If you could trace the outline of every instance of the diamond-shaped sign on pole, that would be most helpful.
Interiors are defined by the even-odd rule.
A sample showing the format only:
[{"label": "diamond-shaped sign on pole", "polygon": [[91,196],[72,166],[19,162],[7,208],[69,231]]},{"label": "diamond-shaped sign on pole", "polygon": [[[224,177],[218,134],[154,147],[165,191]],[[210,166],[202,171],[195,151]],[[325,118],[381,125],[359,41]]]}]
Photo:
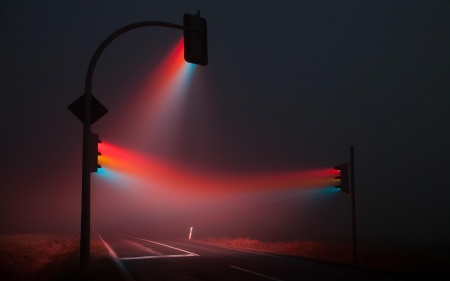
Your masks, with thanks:
[{"label": "diamond-shaped sign on pole", "polygon": [[[93,124],[106,114],[108,111],[106,107],[104,106],[92,95],[91,102],[91,124]],[[84,95],[82,95],[82,96],[69,105],[68,108],[82,123],[84,120]]]}]

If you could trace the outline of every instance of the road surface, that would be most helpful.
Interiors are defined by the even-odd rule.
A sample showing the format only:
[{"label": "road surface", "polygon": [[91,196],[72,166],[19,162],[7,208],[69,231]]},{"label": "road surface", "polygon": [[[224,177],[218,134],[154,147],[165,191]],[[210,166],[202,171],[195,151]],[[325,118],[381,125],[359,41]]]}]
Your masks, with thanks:
[{"label": "road surface", "polygon": [[279,280],[284,281],[295,280],[395,280],[388,278],[340,268],[272,255],[257,253],[249,251],[239,250],[186,240],[182,241],[173,240],[167,241],[146,239],[145,237],[138,237],[123,235],[100,234],[102,239],[112,253],[128,281],[161,280],[193,281],[202,280],[234,280],[262,281]]}]

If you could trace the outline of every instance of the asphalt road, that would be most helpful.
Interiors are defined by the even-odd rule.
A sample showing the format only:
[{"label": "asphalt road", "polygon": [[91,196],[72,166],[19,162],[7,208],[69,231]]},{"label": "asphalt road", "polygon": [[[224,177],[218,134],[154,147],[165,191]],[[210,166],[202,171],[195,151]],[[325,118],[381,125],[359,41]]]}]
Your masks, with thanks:
[{"label": "asphalt road", "polygon": [[117,258],[118,265],[122,268],[127,281],[158,280],[187,280],[191,281],[198,280],[241,280],[258,281],[281,280],[285,281],[294,280],[394,280],[389,278],[313,263],[271,255],[263,254],[189,241],[167,240],[169,241],[147,239],[143,237],[135,237],[123,235],[112,235],[102,234],[101,237],[106,244]]}]

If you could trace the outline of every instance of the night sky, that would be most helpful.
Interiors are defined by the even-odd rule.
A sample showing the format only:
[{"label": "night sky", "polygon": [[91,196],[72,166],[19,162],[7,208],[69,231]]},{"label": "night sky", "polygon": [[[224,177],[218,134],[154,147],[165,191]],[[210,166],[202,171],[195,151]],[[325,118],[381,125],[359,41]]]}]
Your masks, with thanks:
[{"label": "night sky", "polygon": [[[450,249],[450,193],[448,171],[450,164],[450,113],[450,2],[443,1],[84,1],[5,1],[0,2],[1,142],[0,232],[24,232],[71,231],[78,233],[80,225],[82,124],[66,107],[84,93],[84,81],[89,62],[99,44],[112,32],[131,23],[154,20],[182,24],[183,13],[195,14],[198,8],[208,23],[209,64],[205,66],[185,66],[190,76],[164,84],[162,74],[170,61],[166,59],[184,36],[180,30],[157,27],[146,27],[126,33],[111,44],[102,55],[94,73],[93,93],[110,111],[91,128],[108,145],[118,148],[130,157],[122,160],[132,171],[125,176],[109,177],[103,173],[92,174],[92,224],[102,230],[133,231],[155,235],[187,235],[190,226],[194,226],[194,236],[240,236],[273,241],[301,239],[351,242],[350,196],[330,186],[284,186],[273,184],[263,187],[257,180],[251,187],[219,184],[233,178],[256,178],[293,172],[307,172],[328,169],[349,160],[349,146],[355,146],[357,229],[362,244],[446,252]],[[197,178],[213,178],[200,188],[197,181],[175,187],[160,179],[159,166],[169,167]],[[178,87],[176,94],[157,97],[157,88]]]}]

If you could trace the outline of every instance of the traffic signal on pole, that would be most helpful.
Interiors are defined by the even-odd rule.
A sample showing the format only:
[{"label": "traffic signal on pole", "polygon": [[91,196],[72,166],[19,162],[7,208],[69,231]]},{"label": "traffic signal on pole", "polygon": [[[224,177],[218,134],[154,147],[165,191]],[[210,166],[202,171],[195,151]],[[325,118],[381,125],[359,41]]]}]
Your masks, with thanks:
[{"label": "traffic signal on pole", "polygon": [[334,177],[334,178],[339,180],[339,183],[333,187],[340,188],[341,190],[341,192],[349,193],[351,192],[350,188],[349,169],[349,163],[344,163],[340,165],[333,168],[338,171],[339,169],[340,173],[339,175]]},{"label": "traffic signal on pole", "polygon": [[91,133],[91,146],[90,161],[91,159],[90,167],[90,171],[93,172],[97,172],[99,167],[100,169],[101,167],[98,163],[98,157],[102,155],[101,154],[99,151],[98,146],[99,143],[103,143],[102,142],[98,137],[98,134]]},{"label": "traffic signal on pole", "polygon": [[205,19],[200,17],[200,11],[198,11],[196,15],[184,14],[183,19],[183,26],[193,28],[204,31],[203,32],[188,30],[184,30],[184,55],[185,61],[195,64],[206,66],[208,63],[207,40],[207,24]]}]

